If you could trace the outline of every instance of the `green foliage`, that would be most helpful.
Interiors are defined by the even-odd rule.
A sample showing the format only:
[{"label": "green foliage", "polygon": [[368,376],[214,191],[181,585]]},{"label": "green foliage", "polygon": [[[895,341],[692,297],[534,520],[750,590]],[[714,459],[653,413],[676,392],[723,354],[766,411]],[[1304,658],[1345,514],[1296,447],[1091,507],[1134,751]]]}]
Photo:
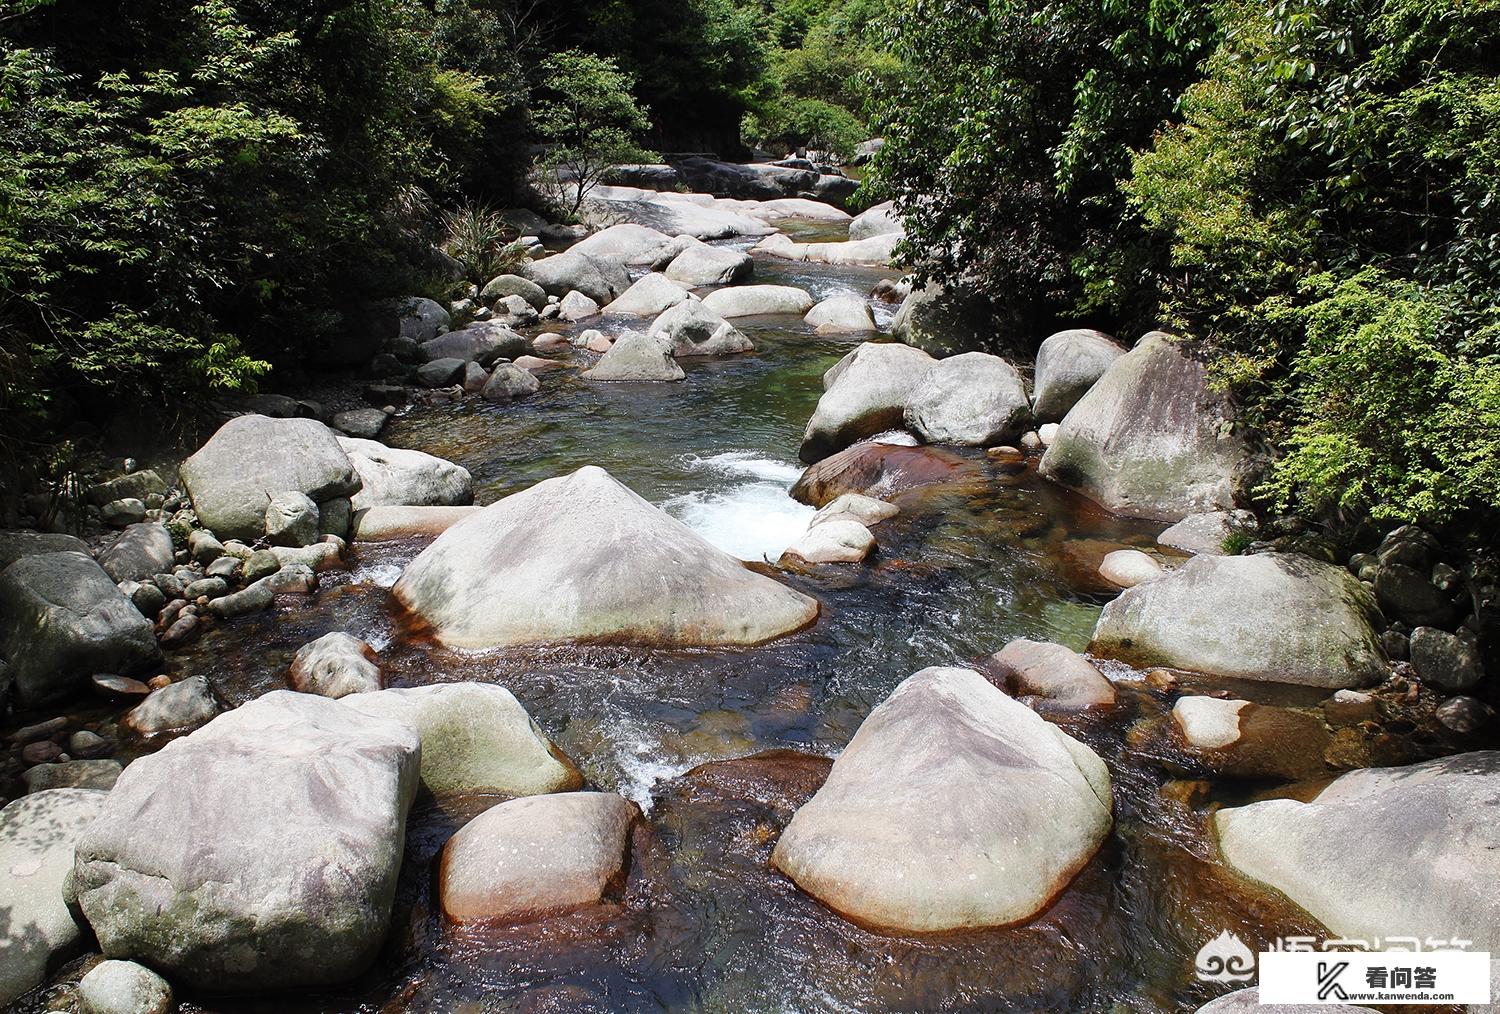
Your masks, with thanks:
[{"label": "green foliage", "polygon": [[1221,9],[1225,37],[1208,66],[1209,76],[1185,94],[1181,119],[1135,160],[1127,195],[1150,228],[1171,245],[1171,267],[1157,281],[1172,324],[1201,339],[1219,377],[1232,387],[1272,446],[1283,449],[1265,492],[1282,508],[1441,522],[1466,508],[1500,508],[1500,201],[1500,83],[1493,73],[1500,40],[1500,5],[1450,0],[1283,0],[1273,6],[1237,2]]},{"label": "green foliage", "polygon": [[741,134],[746,142],[760,148],[790,150],[806,147],[844,159],[851,157],[857,145],[866,138],[865,129],[860,119],[841,106],[815,98],[785,98],[767,105],[760,113],[747,113],[741,127]]},{"label": "green foliage", "polygon": [[1206,0],[1157,0],[1144,4],[1115,0],[900,0],[886,25],[896,57],[906,70],[878,87],[873,128],[887,143],[874,161],[867,189],[871,199],[894,199],[908,227],[907,251],[924,255],[922,274],[966,286],[999,302],[1016,338],[1033,343],[1059,318],[1077,320],[1080,313],[1109,313],[1105,323],[1127,330],[1149,324],[1155,306],[1142,280],[1161,252],[1130,215],[1115,182],[1129,169],[1131,148],[1144,145],[1173,109],[1176,95],[1192,80],[1215,27]]},{"label": "green foliage", "polygon": [[466,202],[458,208],[441,214],[446,238],[444,245],[449,254],[464,264],[468,280],[481,285],[500,274],[512,272],[528,259],[525,248],[513,238],[514,230],[497,211],[483,204]]},{"label": "green foliage", "polygon": [[632,98],[633,81],[612,60],[572,49],[552,56],[542,65],[544,85],[531,113],[539,136],[550,146],[538,162],[541,178],[568,213],[575,215],[587,195],[611,169],[625,163],[647,161],[654,157],[640,146],[639,138],[649,126],[646,113]]}]

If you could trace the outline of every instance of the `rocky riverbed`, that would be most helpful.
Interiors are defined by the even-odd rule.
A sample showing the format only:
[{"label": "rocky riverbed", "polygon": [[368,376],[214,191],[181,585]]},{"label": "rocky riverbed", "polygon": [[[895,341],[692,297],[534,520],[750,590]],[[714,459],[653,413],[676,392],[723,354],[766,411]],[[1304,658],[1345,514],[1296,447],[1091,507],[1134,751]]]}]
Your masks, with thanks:
[{"label": "rocky riverbed", "polygon": [[1194,1011],[1232,987],[1198,978],[1197,950],[1226,930],[1257,950],[1287,936],[1462,936],[1497,951],[1498,759],[1484,654],[1495,590],[1427,532],[1400,528],[1351,555],[1243,511],[1255,453],[1198,366],[1167,338],[1067,331],[1048,339],[1034,365],[975,352],[946,358],[933,330],[959,326],[930,288],[911,295],[887,262],[895,225],[881,211],[857,218],[801,198],[755,202],[607,188],[591,207],[598,231],[446,306],[414,299],[360,391],[364,407],[321,408],[304,391],[258,401],[183,460],[118,474],[88,491],[107,537],[4,534],[0,628],[9,697],[0,846],[9,873],[0,936],[0,996],[17,1010],[352,1011]]}]

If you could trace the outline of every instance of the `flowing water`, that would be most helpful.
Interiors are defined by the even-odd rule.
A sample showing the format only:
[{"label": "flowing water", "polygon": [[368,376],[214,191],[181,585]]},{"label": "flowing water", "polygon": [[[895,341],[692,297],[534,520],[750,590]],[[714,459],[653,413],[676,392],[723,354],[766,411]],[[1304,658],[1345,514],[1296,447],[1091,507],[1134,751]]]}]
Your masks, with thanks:
[{"label": "flowing water", "polygon": [[[203,672],[230,705],[285,685],[286,666],[298,646],[329,630],[349,630],[374,644],[390,686],[476,679],[506,685],[597,788],[617,790],[640,803],[649,816],[635,843],[628,882],[609,903],[524,926],[455,931],[433,909],[434,858],[449,834],[494,799],[423,801],[413,815],[394,930],[376,969],[359,981],[327,992],[268,998],[187,998],[186,1010],[472,1012],[1189,1011],[1225,988],[1195,980],[1195,951],[1225,928],[1258,949],[1275,937],[1314,928],[1286,904],[1223,870],[1205,829],[1208,803],[1258,789],[1203,782],[1162,732],[1170,697],[1127,668],[1101,663],[1121,688],[1121,706],[1106,715],[1052,717],[1106,759],[1114,782],[1116,829],[1099,854],[1041,917],[1019,928],[908,938],[884,936],[855,927],[798,890],[767,863],[778,833],[867,714],[906,676],[928,665],[973,663],[1022,635],[1083,649],[1107,592],[1094,569],[1109,549],[1152,545],[1161,526],[1114,518],[1034,475],[1005,476],[975,451],[971,471],[963,482],[905,494],[901,515],[877,527],[878,553],[862,566],[827,567],[781,578],[824,604],[813,628],[756,649],[647,651],[593,645],[461,653],[406,634],[387,591],[421,543],[358,544],[352,569],[325,575],[323,591],[307,601],[285,596],[271,612],[221,625],[172,662],[174,676]],[[805,527],[812,510],[788,498],[801,430],[821,392],[821,374],[860,339],[815,336],[796,318],[737,320],[757,345],[754,354],[687,365],[688,379],[676,384],[592,385],[570,370],[545,373],[539,394],[509,405],[477,400],[412,410],[391,423],[382,440],[446,456],[471,470],[482,504],[589,463],[599,465],[727,551],[749,561],[773,560]],[[842,291],[866,292],[885,272],[759,260],[756,281],[802,285],[819,297]],[[822,225],[798,230],[799,238],[839,238]],[[1317,700],[1285,689],[1282,704]]]}]

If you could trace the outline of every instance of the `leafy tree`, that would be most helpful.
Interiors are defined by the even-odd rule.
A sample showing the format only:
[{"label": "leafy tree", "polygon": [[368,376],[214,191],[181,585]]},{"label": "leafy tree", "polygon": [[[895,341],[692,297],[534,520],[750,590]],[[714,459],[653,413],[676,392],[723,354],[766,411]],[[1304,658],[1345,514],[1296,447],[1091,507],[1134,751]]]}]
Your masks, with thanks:
[{"label": "leafy tree", "polygon": [[575,215],[585,198],[610,170],[624,163],[645,161],[653,157],[639,146],[638,138],[648,127],[647,115],[631,96],[633,81],[609,59],[574,50],[552,55],[543,65],[545,85],[531,112],[539,135],[550,147],[538,164],[545,180],[569,214]]}]

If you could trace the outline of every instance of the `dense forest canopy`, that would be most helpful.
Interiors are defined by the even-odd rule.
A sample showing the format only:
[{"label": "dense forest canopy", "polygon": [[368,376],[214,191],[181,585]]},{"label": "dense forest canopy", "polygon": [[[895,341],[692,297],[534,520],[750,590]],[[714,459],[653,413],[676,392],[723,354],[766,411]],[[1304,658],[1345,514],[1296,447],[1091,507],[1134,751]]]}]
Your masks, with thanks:
[{"label": "dense forest canopy", "polygon": [[151,0],[101,7],[72,0],[10,0],[0,20],[0,311],[6,452],[31,461],[82,402],[171,417],[278,371],[338,362],[338,345],[365,324],[371,301],[442,287],[434,255],[456,210],[506,207],[538,199],[525,184],[538,153],[565,144],[557,95],[618,96],[608,160],[709,151],[727,158],[808,150],[842,161],[867,137],[885,138],[860,196],[893,201],[905,220],[909,267],[979,299],[992,314],[994,347],[1033,347],[1054,327],[1085,322],[1128,337],[1165,326],[1206,356],[1276,460],[1263,492],[1275,506],[1311,514],[1446,519],[1500,507],[1500,5],[1490,0],[1223,0],[588,0],[564,6],[517,0]]}]

